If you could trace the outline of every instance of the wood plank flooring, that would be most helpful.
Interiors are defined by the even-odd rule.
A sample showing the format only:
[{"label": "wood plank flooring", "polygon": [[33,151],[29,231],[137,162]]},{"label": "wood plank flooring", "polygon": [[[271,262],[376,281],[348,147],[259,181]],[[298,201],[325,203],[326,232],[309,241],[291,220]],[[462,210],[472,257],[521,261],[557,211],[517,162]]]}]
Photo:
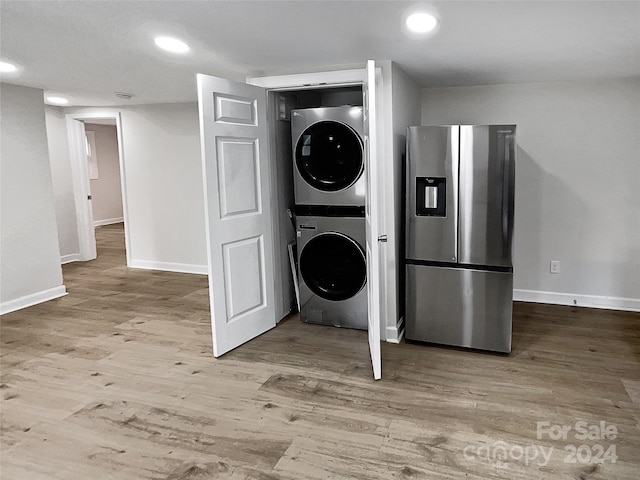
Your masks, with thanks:
[{"label": "wood plank flooring", "polygon": [[[206,276],[129,269],[125,267],[122,226],[98,228],[98,260],[63,266],[68,296],[1,317],[1,479],[328,479],[640,479],[640,314],[521,303],[515,304],[513,352],[507,356],[412,344],[382,344],[383,381],[373,382],[365,332],[306,325],[292,315],[271,331],[217,360],[212,357]],[[575,425],[581,421],[593,428],[603,422],[618,429],[616,437],[581,439]],[[565,438],[552,439],[547,430],[538,435],[537,421],[572,428]],[[612,462],[612,447],[618,459]]]}]

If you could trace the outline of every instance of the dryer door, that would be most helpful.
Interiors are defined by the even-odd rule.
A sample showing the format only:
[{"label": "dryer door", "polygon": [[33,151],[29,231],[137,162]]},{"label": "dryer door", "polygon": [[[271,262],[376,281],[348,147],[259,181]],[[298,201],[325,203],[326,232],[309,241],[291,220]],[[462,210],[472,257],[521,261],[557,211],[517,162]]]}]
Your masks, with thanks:
[{"label": "dryer door", "polygon": [[306,243],[300,255],[300,273],[307,287],[315,294],[324,299],[335,301],[341,301],[349,299],[361,291],[367,281],[365,253],[362,248],[350,237],[341,233],[333,232],[326,232],[315,236]]},{"label": "dryer door", "polygon": [[355,183],[362,174],[364,166],[363,151],[363,145],[357,133],[348,125],[335,121],[320,121],[308,127],[300,136],[297,142],[295,153],[296,166],[300,174],[307,183],[318,190],[329,192],[334,192],[346,189]]}]

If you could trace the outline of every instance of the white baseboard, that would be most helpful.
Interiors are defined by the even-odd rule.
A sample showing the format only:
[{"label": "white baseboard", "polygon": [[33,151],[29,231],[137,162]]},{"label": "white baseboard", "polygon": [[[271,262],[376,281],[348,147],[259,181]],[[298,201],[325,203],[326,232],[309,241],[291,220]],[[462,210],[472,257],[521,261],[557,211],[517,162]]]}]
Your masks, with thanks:
[{"label": "white baseboard", "polygon": [[178,263],[137,260],[132,259],[129,263],[128,267],[137,269],[156,270],[183,273],[206,275],[208,274],[208,268],[206,265],[184,264]]},{"label": "white baseboard", "polygon": [[64,285],[59,286],[31,294],[15,299],[0,303],[0,315],[2,315],[35,305],[67,295],[66,289]]},{"label": "white baseboard", "polygon": [[391,343],[400,343],[404,335],[404,317],[401,317],[394,326],[386,326],[386,334],[385,341]]},{"label": "white baseboard", "polygon": [[114,218],[99,220],[94,220],[93,224],[94,226],[95,227],[113,224],[119,223],[123,223],[125,218],[121,217],[116,217],[118,218]]},{"label": "white baseboard", "polygon": [[514,301],[567,305],[594,308],[640,312],[640,299],[636,298],[630,298],[603,296],[588,295],[552,292],[529,290],[514,289]]},{"label": "white baseboard", "polygon": [[80,257],[79,253],[75,253],[71,254],[65,255],[61,257],[61,264],[65,264],[73,262],[80,261]]}]

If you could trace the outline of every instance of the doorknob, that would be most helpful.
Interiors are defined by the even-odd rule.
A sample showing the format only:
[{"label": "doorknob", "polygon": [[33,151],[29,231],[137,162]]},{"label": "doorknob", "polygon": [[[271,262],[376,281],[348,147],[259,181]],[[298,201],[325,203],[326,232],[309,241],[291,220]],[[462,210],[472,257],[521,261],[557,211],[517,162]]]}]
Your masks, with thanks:
[{"label": "doorknob", "polygon": [[387,235],[381,235],[378,237],[378,241],[381,242],[385,242],[386,244],[387,240]]}]

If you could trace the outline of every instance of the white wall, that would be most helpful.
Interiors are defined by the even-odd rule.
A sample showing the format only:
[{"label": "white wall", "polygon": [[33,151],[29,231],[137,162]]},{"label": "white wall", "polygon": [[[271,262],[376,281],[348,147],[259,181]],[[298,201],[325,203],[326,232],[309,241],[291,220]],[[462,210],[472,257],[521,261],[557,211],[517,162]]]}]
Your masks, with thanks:
[{"label": "white wall", "polygon": [[[112,113],[116,111],[121,112],[124,171],[128,209],[127,225],[130,247],[130,267],[180,271],[194,273],[206,273],[207,267],[204,214],[204,204],[197,104],[183,104],[144,105],[112,108],[65,108],[64,113]],[[69,211],[60,215],[70,215]]]},{"label": "white wall", "polygon": [[0,187],[0,312],[4,313],[55,298],[65,294],[61,271],[47,139],[43,95],[42,90],[4,84],[0,84]]},{"label": "white wall", "polygon": [[420,124],[420,103],[421,93],[418,87],[394,62],[385,68],[391,68],[391,92],[390,116],[393,124],[382,134],[387,136],[387,142],[390,146],[385,165],[384,175],[386,184],[384,203],[386,221],[385,228],[387,239],[385,265],[383,271],[387,276],[386,298],[384,304],[387,321],[385,338],[392,341],[400,339],[404,310],[404,238],[403,227],[404,207],[403,196],[404,174],[404,158],[406,147],[406,127]]},{"label": "white wall", "polygon": [[60,253],[63,262],[75,260],[79,251],[78,236],[76,222],[75,202],[73,192],[65,116],[61,107],[45,106],[45,115],[53,189]]},{"label": "white wall", "polygon": [[[422,89],[422,124],[470,124],[517,123],[515,251],[515,297],[526,300],[585,305],[638,309],[640,305],[640,98],[640,78],[628,78],[597,81]],[[549,260],[561,261],[561,273],[556,275],[549,273]]]},{"label": "white wall", "polygon": [[85,127],[85,132],[94,132],[95,138],[95,144],[98,167],[98,179],[90,179],[91,200],[94,224],[99,225],[121,222],[123,221],[123,211],[119,157],[116,126],[92,124],[87,121]]}]

